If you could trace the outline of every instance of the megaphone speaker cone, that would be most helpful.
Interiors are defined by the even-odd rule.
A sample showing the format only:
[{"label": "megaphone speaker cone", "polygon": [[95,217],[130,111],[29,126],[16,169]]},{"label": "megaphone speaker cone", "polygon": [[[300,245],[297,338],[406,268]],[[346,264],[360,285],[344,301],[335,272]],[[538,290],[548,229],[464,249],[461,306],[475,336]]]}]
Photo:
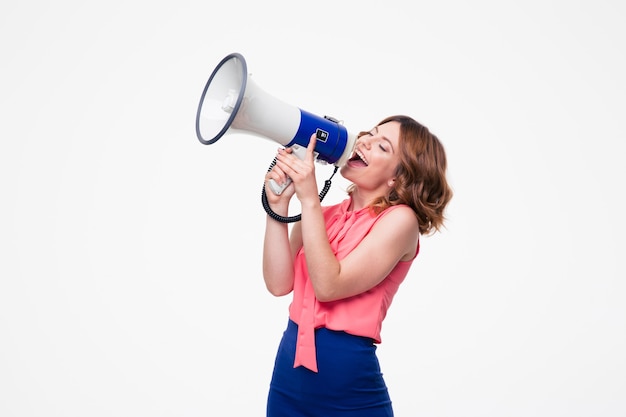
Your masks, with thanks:
[{"label": "megaphone speaker cone", "polygon": [[244,97],[248,77],[246,61],[240,53],[232,53],[224,58],[215,68],[206,84],[201,97],[196,116],[196,134],[202,144],[212,144],[222,137],[228,130],[236,117]]}]

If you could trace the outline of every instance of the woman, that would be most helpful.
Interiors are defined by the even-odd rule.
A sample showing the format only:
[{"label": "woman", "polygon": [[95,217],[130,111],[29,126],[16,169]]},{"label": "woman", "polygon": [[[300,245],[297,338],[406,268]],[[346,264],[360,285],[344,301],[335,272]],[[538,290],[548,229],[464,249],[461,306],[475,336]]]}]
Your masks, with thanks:
[{"label": "woman", "polygon": [[375,351],[380,339],[381,325],[393,298],[419,251],[419,236],[436,232],[443,226],[445,208],[453,195],[446,179],[446,156],[443,146],[429,130],[410,117],[400,115],[386,118],[368,132],[360,132],[356,142],[354,155],[340,170],[341,175],[351,182],[346,200],[338,204],[324,208],[319,200],[314,164],[315,135],[311,137],[305,159],[299,159],[288,149],[279,149],[274,167],[266,174],[266,184],[271,179],[282,185],[288,176],[293,181],[279,197],[265,185],[270,209],[280,216],[287,216],[290,198],[295,194],[301,205],[301,221],[294,224],[290,234],[286,224],[267,218],[263,258],[264,282],[272,295],[281,296],[294,292],[289,309],[289,320],[278,350],[267,402],[267,417],[325,416],[393,416],[391,401],[381,373]]}]

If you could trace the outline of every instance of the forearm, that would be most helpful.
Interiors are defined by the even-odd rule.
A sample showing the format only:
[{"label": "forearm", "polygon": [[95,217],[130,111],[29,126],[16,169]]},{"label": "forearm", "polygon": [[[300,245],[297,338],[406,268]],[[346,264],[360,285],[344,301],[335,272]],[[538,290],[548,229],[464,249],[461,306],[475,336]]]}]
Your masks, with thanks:
[{"label": "forearm", "polygon": [[290,246],[288,224],[279,222],[267,216],[264,240],[263,259],[263,274],[265,283],[269,292],[277,296],[284,295],[288,293],[292,290],[294,273],[293,268],[293,259]]},{"label": "forearm", "polygon": [[340,264],[332,250],[329,242],[322,211],[319,201],[313,201],[310,203],[302,203],[302,218],[301,222],[303,243],[306,256],[306,261],[310,279],[317,297],[321,301],[333,298],[334,289],[341,270]]}]

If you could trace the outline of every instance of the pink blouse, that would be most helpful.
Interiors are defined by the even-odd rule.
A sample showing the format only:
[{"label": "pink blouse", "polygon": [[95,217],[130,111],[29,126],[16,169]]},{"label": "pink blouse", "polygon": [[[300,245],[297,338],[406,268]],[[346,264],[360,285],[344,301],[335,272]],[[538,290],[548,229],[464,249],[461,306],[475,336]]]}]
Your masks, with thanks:
[{"label": "pink blouse", "polygon": [[[413,260],[399,262],[384,280],[372,289],[355,296],[330,302],[321,302],[316,299],[312,285],[309,279],[303,248],[299,250],[294,262],[295,272],[293,299],[289,307],[289,316],[298,326],[298,332],[294,368],[301,365],[317,373],[317,366],[314,335],[314,329],[324,327],[333,330],[344,331],[350,334],[372,338],[377,343],[381,343],[381,326],[393,298],[408,272]],[[349,254],[369,232],[376,221],[399,206],[392,206],[375,217],[367,207],[357,211],[347,211],[350,204],[350,197],[339,204],[323,208],[329,241],[332,249],[339,261]],[[420,251],[418,245],[415,256]]]}]

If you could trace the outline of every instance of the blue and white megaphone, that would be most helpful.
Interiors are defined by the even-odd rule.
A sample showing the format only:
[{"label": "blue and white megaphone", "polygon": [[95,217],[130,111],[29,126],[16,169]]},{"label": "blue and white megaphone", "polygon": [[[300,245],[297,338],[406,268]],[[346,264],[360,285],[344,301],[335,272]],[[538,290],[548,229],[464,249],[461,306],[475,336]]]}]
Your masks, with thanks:
[{"label": "blue and white megaphone", "polygon": [[[201,143],[207,145],[212,144],[226,134],[237,133],[244,133],[272,140],[286,147],[292,148],[295,154],[303,159],[312,134],[316,133],[317,141],[315,149],[316,162],[333,164],[337,167],[343,166],[352,155],[357,136],[349,131],[337,120],[326,116],[321,117],[285,103],[270,95],[257,86],[249,75],[244,57],[238,53],[232,53],[224,58],[213,71],[202,93],[196,116],[196,134]],[[289,183],[281,186],[271,180],[270,187],[274,193],[280,194]]]}]

